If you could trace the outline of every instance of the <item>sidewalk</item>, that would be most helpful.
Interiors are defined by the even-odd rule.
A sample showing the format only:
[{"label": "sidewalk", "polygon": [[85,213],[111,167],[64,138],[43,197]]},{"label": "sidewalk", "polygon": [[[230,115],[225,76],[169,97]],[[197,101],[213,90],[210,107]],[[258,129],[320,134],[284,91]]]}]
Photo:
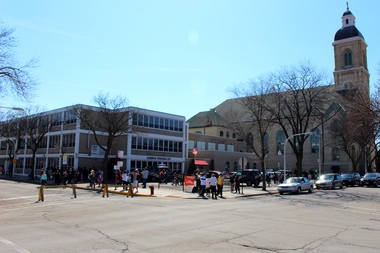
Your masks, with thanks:
[{"label": "sidewalk", "polygon": [[[147,188],[143,189],[141,183],[137,194],[134,194],[135,197],[157,197],[180,198],[200,198],[197,193],[192,193],[191,191],[193,187],[191,186],[187,186],[183,187],[182,185],[173,186],[171,183],[165,184],[151,183],[147,183]],[[223,191],[223,199],[239,198],[244,197],[278,194],[277,185],[272,184],[271,187],[267,187],[267,191],[263,191],[261,187],[257,188],[245,186],[240,188],[240,193],[231,193],[229,185],[225,185]],[[40,180],[30,180],[25,176],[20,176],[16,175],[12,178],[5,175],[0,175],[0,180],[11,180],[11,181],[27,183],[36,185],[36,187],[40,185]],[[117,193],[119,194],[122,193],[122,186],[117,186],[115,191],[115,185],[111,183],[108,188],[110,195]],[[82,183],[80,182],[76,184],[78,189],[89,190],[89,183],[86,182]],[[154,194],[152,195],[149,193],[151,192],[149,186],[154,186]],[[54,183],[51,179],[48,183],[50,185],[54,185]],[[96,190],[101,190],[101,188],[96,185]]]}]

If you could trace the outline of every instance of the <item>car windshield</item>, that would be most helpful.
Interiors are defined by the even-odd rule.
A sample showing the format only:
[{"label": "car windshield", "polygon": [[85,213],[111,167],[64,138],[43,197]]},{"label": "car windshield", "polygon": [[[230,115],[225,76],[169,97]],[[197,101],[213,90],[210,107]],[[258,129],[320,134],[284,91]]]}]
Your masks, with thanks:
[{"label": "car windshield", "polygon": [[286,184],[295,183],[299,183],[300,182],[299,178],[290,178],[286,179],[284,183]]},{"label": "car windshield", "polygon": [[376,174],[374,173],[367,173],[367,175],[366,173],[364,177],[367,178],[372,178],[376,177]]},{"label": "car windshield", "polygon": [[353,175],[351,174],[343,174],[342,177],[342,178],[346,179],[344,178],[352,178]]},{"label": "car windshield", "polygon": [[320,179],[323,180],[332,180],[334,176],[335,175],[329,175],[331,174],[327,175],[322,175]]}]

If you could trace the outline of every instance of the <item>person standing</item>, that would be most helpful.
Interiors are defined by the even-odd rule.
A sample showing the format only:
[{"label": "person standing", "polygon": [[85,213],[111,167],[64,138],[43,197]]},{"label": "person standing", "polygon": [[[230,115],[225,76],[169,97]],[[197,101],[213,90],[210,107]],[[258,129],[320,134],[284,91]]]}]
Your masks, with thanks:
[{"label": "person standing", "polygon": [[56,169],[54,176],[55,185],[59,186],[61,182],[61,174],[59,169]]},{"label": "person standing", "polygon": [[126,170],[124,170],[121,176],[122,176],[122,182],[123,190],[121,191],[125,191],[127,187],[127,182],[128,178],[127,180],[128,175]]},{"label": "person standing", "polygon": [[138,179],[139,173],[138,169],[135,169],[135,170],[132,175],[133,181],[133,186],[136,190],[135,194],[136,193],[138,193]]},{"label": "person standing", "polygon": [[217,180],[217,184],[218,194],[220,197],[223,197],[223,192],[224,176],[222,172],[220,175],[219,173],[219,176]]},{"label": "person standing", "polygon": [[41,182],[41,186],[47,185],[47,175],[45,171],[45,170],[42,169],[40,181]]},{"label": "person standing", "polygon": [[218,181],[216,177],[215,178],[215,174],[212,174],[211,178],[210,179],[211,191],[212,199],[215,199],[213,198],[217,199],[217,195],[216,191],[217,181]]},{"label": "person standing", "polygon": [[201,197],[205,197],[204,194],[205,194],[206,184],[206,176],[204,172],[202,172],[200,178],[200,187],[201,185],[200,195]]},{"label": "person standing", "polygon": [[238,175],[236,175],[235,178],[235,193],[239,193],[240,195],[240,180]]},{"label": "person standing", "polygon": [[149,174],[149,173],[147,169],[148,168],[144,168],[142,173],[143,183],[143,187],[141,188],[146,188],[147,181]]},{"label": "person standing", "polygon": [[90,182],[90,189],[95,189],[95,186],[97,177],[95,171],[92,169],[90,172],[89,176],[88,177],[88,178]]},{"label": "person standing", "polygon": [[231,193],[233,193],[235,189],[235,184],[234,186],[235,180],[235,176],[233,175],[232,174],[229,181],[230,183],[230,187]]}]

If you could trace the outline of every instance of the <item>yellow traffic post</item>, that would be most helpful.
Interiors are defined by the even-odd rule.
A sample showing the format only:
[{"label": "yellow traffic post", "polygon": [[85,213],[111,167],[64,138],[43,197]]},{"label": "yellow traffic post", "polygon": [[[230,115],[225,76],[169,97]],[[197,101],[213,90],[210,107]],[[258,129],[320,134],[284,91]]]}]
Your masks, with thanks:
[{"label": "yellow traffic post", "polygon": [[43,190],[43,186],[40,186],[39,188],[39,192],[38,201],[44,202],[42,201],[44,201]]}]

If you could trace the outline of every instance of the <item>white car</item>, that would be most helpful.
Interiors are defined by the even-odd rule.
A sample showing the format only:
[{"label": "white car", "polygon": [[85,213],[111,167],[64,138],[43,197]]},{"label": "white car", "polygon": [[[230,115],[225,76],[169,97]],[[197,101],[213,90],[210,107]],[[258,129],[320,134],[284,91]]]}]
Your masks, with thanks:
[{"label": "white car", "polygon": [[285,192],[295,193],[299,194],[302,191],[307,191],[310,193],[312,193],[314,187],[312,182],[307,178],[303,177],[292,177],[288,178],[282,183],[278,185],[277,189],[281,195]]}]

